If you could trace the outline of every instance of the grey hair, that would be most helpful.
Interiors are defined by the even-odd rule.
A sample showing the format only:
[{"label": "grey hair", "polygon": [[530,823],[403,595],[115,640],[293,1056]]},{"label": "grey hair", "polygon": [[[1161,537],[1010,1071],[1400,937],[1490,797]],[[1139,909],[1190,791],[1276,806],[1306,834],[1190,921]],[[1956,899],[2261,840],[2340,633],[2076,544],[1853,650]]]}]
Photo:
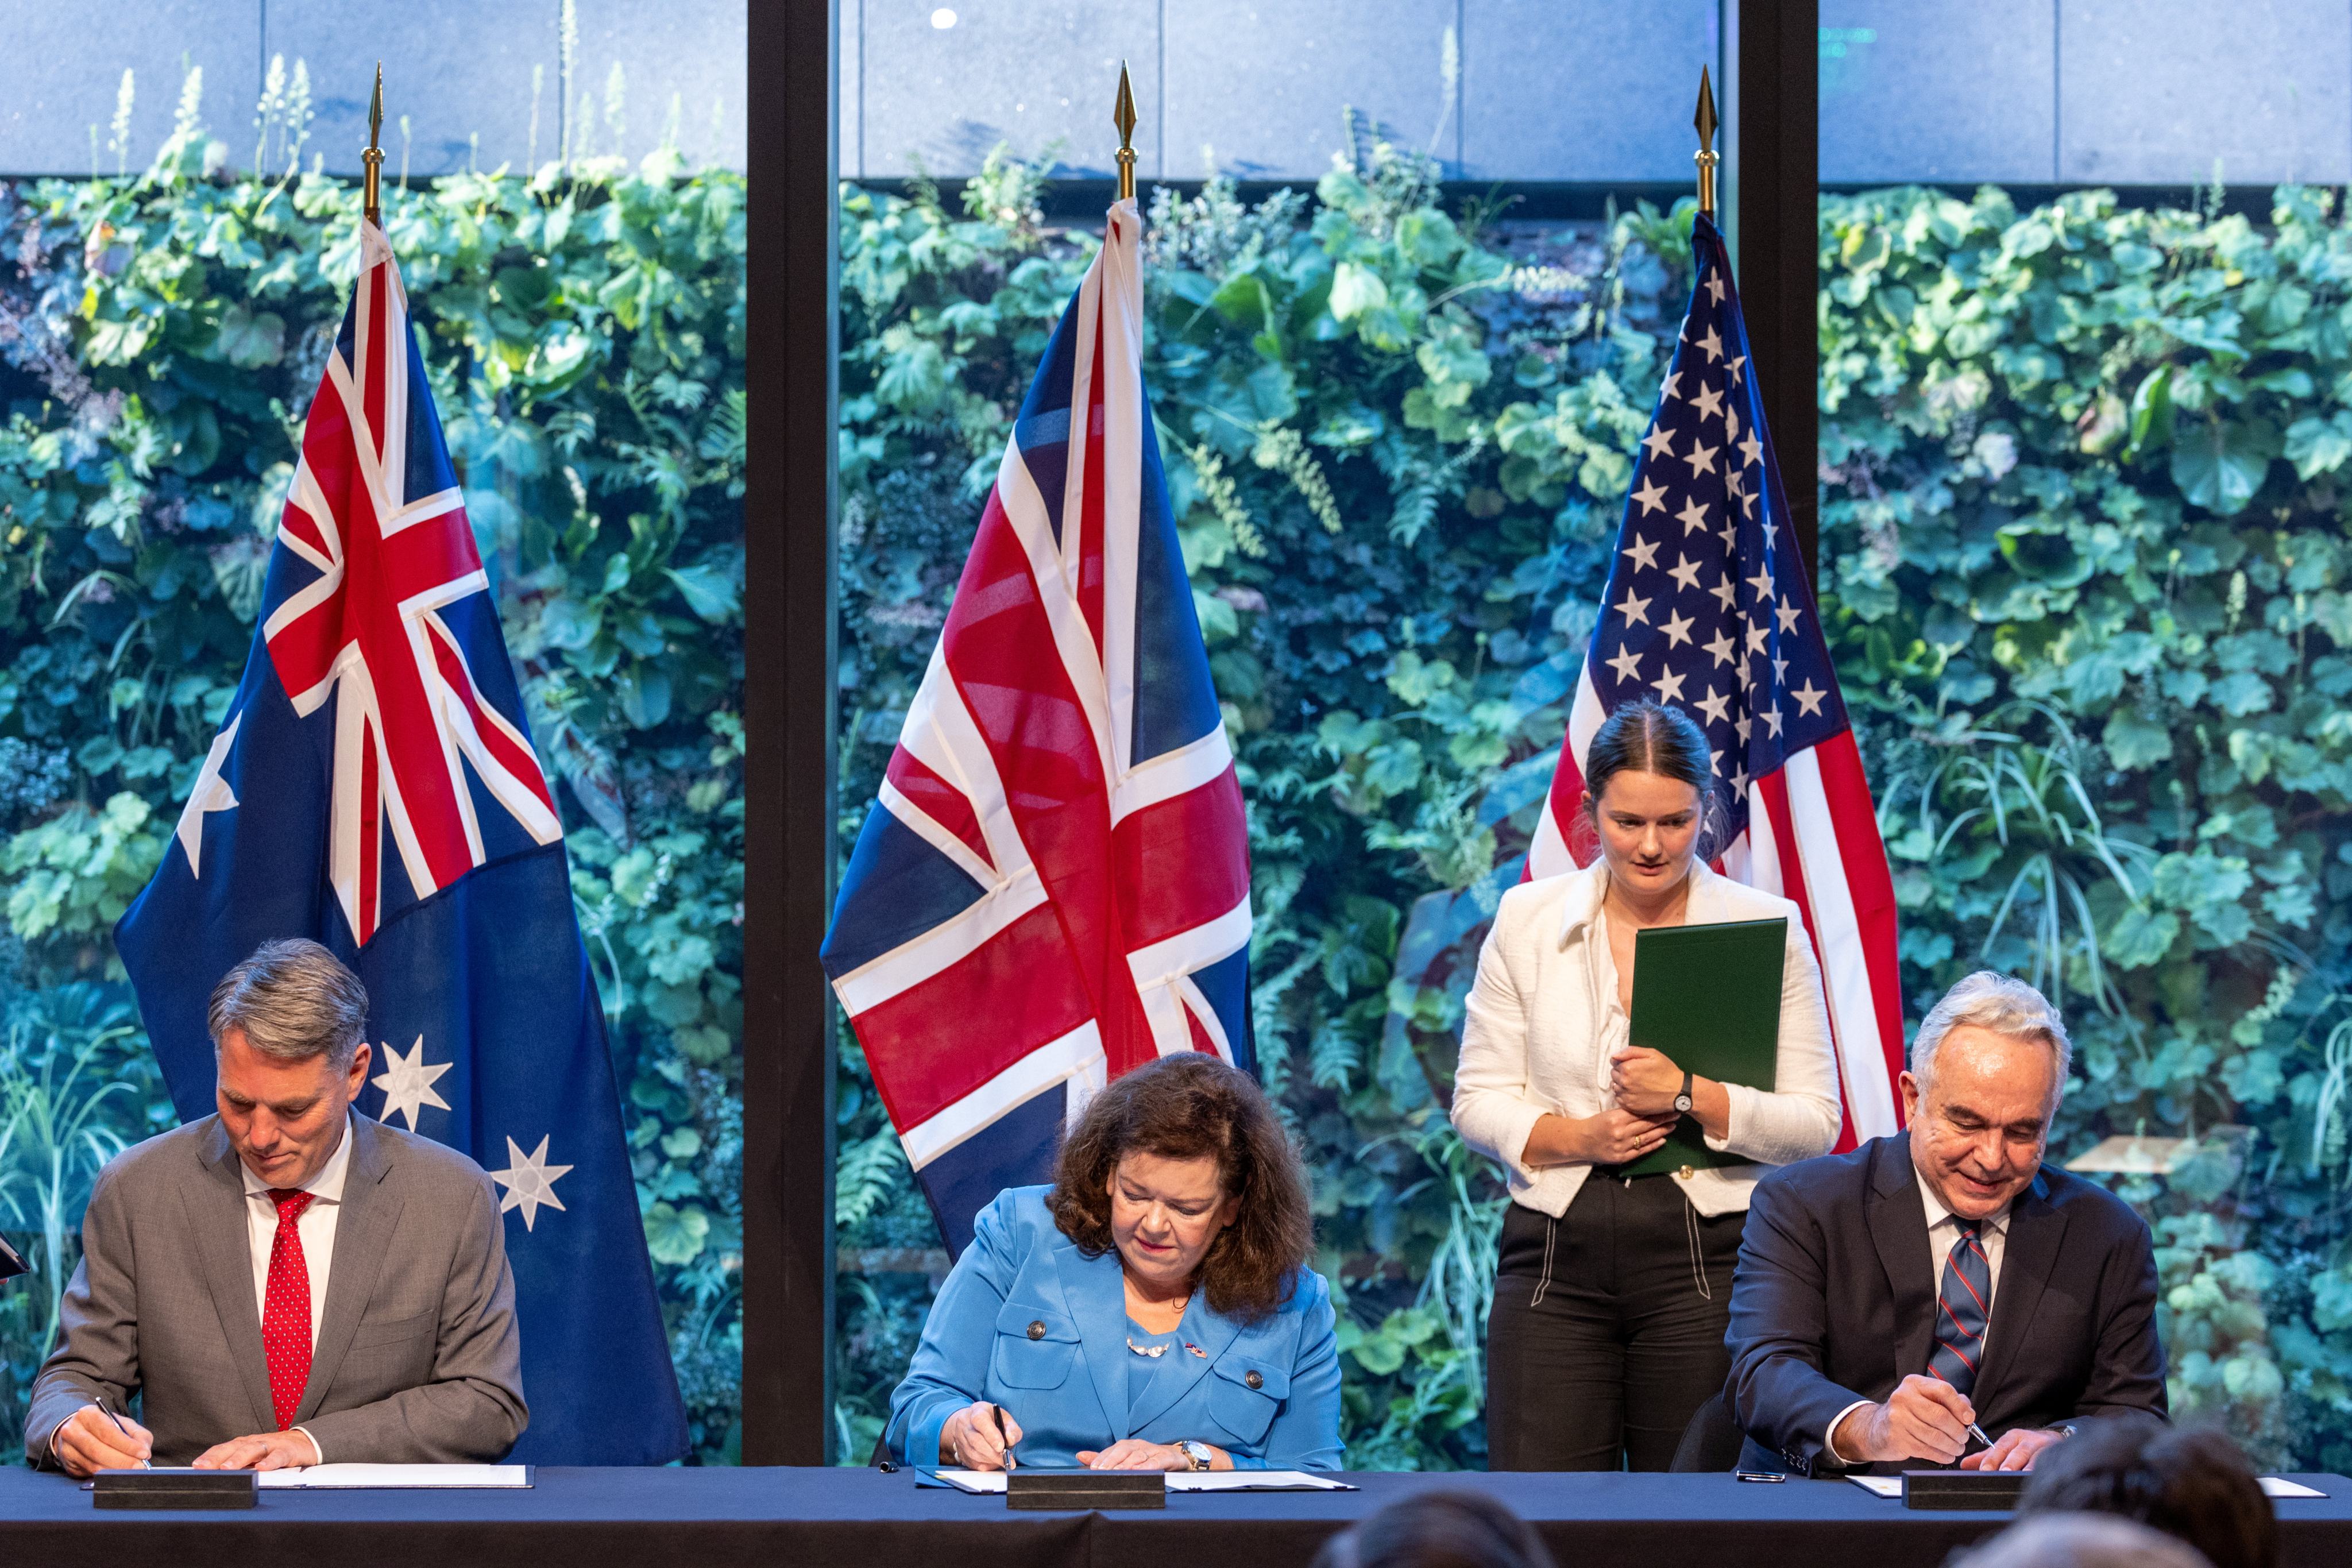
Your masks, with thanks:
[{"label": "grey hair", "polygon": [[2071,1042],[2058,1009],[2032,985],[1987,969],[1967,975],[1949,989],[1925,1018],[1911,1046],[1908,1066],[1924,1096],[1931,1077],[1934,1055],[1952,1028],[1966,1026],[1979,1027],[2013,1038],[2040,1040],[2051,1047],[2054,1059],[2053,1100],[2063,1093],[2071,1065]]},{"label": "grey hair", "polygon": [[237,1029],[260,1054],[280,1061],[303,1061],[325,1055],[331,1072],[347,1072],[360,1045],[369,1005],[367,994],[358,977],[321,943],[296,937],[268,942],[226,973],[210,995],[206,1024],[216,1051],[227,1032]]}]

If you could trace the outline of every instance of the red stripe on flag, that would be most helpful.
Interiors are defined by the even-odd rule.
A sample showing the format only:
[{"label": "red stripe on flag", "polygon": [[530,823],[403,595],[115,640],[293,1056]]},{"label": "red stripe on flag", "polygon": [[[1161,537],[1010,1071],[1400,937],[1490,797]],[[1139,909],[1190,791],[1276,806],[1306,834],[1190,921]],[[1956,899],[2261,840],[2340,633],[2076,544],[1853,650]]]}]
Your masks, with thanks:
[{"label": "red stripe on flag", "polygon": [[[1782,884],[1781,893],[1798,905],[1807,936],[1818,961],[1821,950],[1806,877],[1789,803],[1785,773],[1777,771],[1755,782],[1753,797],[1763,802],[1775,846]],[[1835,1152],[1848,1152],[1856,1146],[1855,1123],[1842,1065],[1839,1075],[1841,1125]]]},{"label": "red stripe on flag", "polygon": [[1103,329],[1099,306],[1096,322],[1096,340],[1091,348],[1092,372],[1089,381],[1089,401],[1083,432],[1085,471],[1082,493],[1076,600],[1091,632],[1097,660],[1102,659],[1105,637],[1105,610],[1107,508],[1106,500]]},{"label": "red stripe on flag", "polygon": [[1107,1056],[1115,1064],[1151,1051],[1150,1027],[1123,956],[1131,945],[1119,927],[1113,890],[1108,793],[1095,734],[1061,659],[1026,554],[992,490],[941,637],[950,673],[996,763],[1014,823],[1069,937],[1070,952],[1093,997]]},{"label": "red stripe on flag", "polygon": [[[356,940],[362,947],[374,933],[379,910],[380,864],[384,823],[379,808],[376,750],[377,737],[373,722],[362,721],[360,745],[360,795],[357,829],[361,840],[357,906],[360,929]],[[341,700],[354,700],[356,696],[346,688]]]},{"label": "red stripe on flag", "polygon": [[[1896,1083],[1905,1066],[1905,1035],[1899,971],[1896,902],[1873,801],[1853,733],[1849,729],[1813,749],[1832,820],[1836,829],[1842,863],[1864,952],[1890,1085]],[[1903,1107],[1900,1094],[1893,1096],[1895,1122],[1903,1125]]]},{"label": "red stripe on flag", "polygon": [[444,680],[467,711],[482,744],[509,773],[526,785],[552,814],[554,808],[552,799],[533,754],[517,746],[508,734],[487,716],[464,662],[445,631],[426,621],[436,661]]},{"label": "red stripe on flag", "polygon": [[887,779],[914,805],[971,850],[985,865],[995,866],[970,798],[902,746],[895,750],[885,773]]},{"label": "red stripe on flag", "polygon": [[1128,815],[1112,832],[1117,883],[1127,894],[1129,949],[1140,949],[1202,924],[1202,910],[1226,911],[1238,906],[1250,890],[1246,850],[1237,857],[1222,851],[1245,839],[1244,807],[1234,771],[1230,765],[1217,780]]},{"label": "red stripe on flag", "polygon": [[388,274],[386,267],[379,265],[369,269],[366,284],[370,328],[365,366],[357,368],[361,374],[363,407],[373,450],[380,462],[383,451],[385,435],[386,362],[392,347],[389,342]]},{"label": "red stripe on flag", "polygon": [[903,1131],[918,1125],[971,1093],[1033,1051],[1080,1026],[1094,1012],[1053,907],[1040,905],[947,970],[856,1016],[855,1026],[894,1125]]}]

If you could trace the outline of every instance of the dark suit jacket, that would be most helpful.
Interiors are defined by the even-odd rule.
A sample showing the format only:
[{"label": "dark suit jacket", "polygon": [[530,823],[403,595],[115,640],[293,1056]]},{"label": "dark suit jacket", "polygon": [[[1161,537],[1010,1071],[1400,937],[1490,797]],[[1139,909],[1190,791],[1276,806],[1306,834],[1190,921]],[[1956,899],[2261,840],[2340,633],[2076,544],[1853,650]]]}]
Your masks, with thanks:
[{"label": "dark suit jacket", "polygon": [[[1906,1133],[1874,1140],[1854,1151],[1769,1170],[1757,1184],[1748,1214],[1730,1306],[1728,1403],[1750,1441],[1746,1463],[1807,1473],[1837,1467],[1825,1447],[1827,1425],[1855,1400],[1885,1401],[1904,1376],[1927,1371],[1939,1286]],[[2148,1227],[2128,1205],[2099,1186],[2046,1164],[2011,1208],[1982,1365],[1971,1396],[1981,1426],[1991,1435],[2128,1409],[2166,1414],[2165,1360],[2155,1325],[2158,1278]]]},{"label": "dark suit jacket", "polygon": [[[495,1193],[485,1173],[460,1152],[358,1115],[310,1376],[295,1417],[333,1462],[496,1461],[507,1453],[526,1426],[512,1281]],[[97,1177],[83,1224],[84,1256],[63,1295],[61,1339],[35,1382],[26,1435],[28,1459],[43,1465],[55,1427],[82,1405],[103,1398],[119,1410],[137,1393],[159,1465],[185,1465],[212,1444],[275,1428],[239,1162],[215,1115],[148,1140],[114,1159]]]}]

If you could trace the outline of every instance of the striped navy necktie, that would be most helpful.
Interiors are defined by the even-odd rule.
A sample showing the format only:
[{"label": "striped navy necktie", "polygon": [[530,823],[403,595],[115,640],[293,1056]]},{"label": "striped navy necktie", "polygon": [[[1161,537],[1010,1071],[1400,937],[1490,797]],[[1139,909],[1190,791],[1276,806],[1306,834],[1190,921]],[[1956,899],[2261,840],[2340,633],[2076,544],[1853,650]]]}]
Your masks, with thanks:
[{"label": "striped navy necktie", "polygon": [[1958,1233],[1948,1253],[1942,1274],[1930,1370],[1965,1395],[1972,1394],[1987,1328],[1991,1282],[1989,1260],[1980,1242],[1980,1222],[1953,1217]]}]

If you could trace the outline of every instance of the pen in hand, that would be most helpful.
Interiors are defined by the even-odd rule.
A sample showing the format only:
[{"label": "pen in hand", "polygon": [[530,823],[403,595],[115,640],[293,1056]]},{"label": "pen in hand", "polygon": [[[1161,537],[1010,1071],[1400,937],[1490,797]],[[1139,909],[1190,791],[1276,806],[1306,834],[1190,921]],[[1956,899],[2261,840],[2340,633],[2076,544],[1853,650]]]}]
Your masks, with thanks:
[{"label": "pen in hand", "polygon": [[1008,1472],[1017,1467],[1013,1444],[1005,1428],[1003,1413],[1001,1406],[992,1404],[991,1410],[1003,1449],[1003,1466]]},{"label": "pen in hand", "polygon": [[[100,1410],[127,1439],[131,1436],[120,1418],[109,1406],[104,1398],[96,1402]],[[137,1468],[151,1468],[150,1461],[142,1458],[138,1463]]]},{"label": "pen in hand", "polygon": [[1992,1441],[1977,1423],[1971,1422],[1967,1426],[1969,1435],[1990,1450],[1994,1445]]}]

